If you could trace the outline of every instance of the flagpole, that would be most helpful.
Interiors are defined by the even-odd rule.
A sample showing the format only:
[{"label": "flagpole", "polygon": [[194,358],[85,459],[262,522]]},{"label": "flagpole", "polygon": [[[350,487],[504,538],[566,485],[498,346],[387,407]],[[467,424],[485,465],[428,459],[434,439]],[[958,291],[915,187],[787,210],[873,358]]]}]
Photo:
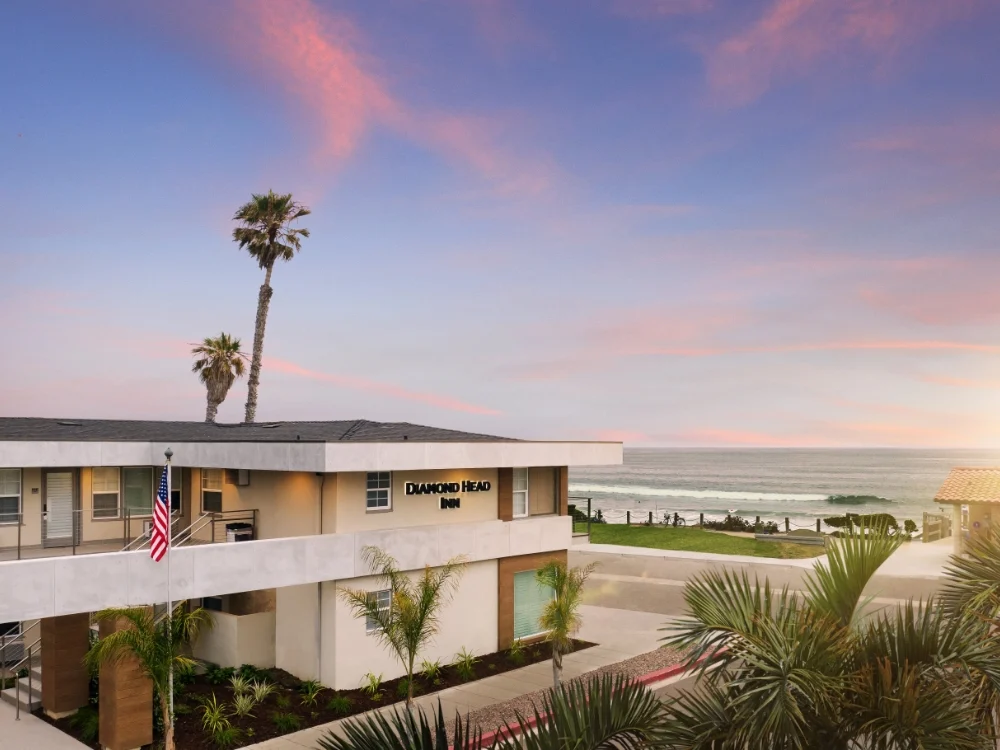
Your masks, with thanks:
[{"label": "flagpole", "polygon": [[166,554],[167,560],[167,605],[168,625],[167,632],[170,657],[169,661],[168,682],[169,698],[168,703],[170,729],[174,728],[173,664],[172,614],[173,606],[171,591],[171,565],[172,527],[171,460],[173,453],[169,446],[165,452],[166,462],[165,467],[167,486],[167,550]]}]

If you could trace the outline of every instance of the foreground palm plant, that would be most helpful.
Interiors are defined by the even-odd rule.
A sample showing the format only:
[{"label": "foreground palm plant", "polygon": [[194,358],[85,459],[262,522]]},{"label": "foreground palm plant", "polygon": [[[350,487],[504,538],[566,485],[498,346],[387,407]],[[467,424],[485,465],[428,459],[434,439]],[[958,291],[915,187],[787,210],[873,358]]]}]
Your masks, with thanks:
[{"label": "foreground palm plant", "polygon": [[206,386],[207,405],[206,410],[206,422],[215,422],[219,406],[223,402],[236,379],[243,376],[247,357],[241,350],[241,340],[221,332],[218,337],[207,337],[190,351],[196,358],[191,370],[198,374],[202,383]]},{"label": "foreground palm plant", "polygon": [[290,261],[301,248],[301,239],[309,237],[309,229],[291,227],[293,222],[311,213],[309,209],[294,201],[292,194],[278,194],[270,191],[266,194],[253,194],[250,201],[239,208],[233,218],[240,225],[233,230],[233,237],[241,249],[245,249],[265,273],[265,279],[259,290],[250,373],[248,381],[248,393],[245,412],[245,423],[251,423],[255,420],[264,338],[269,305],[273,292],[270,282],[275,262],[279,260]]},{"label": "foreground palm plant", "polygon": [[194,668],[195,662],[183,653],[201,631],[211,627],[212,622],[207,611],[200,608],[189,611],[183,602],[176,607],[171,615],[156,619],[151,608],[145,607],[113,608],[100,611],[95,616],[96,621],[124,622],[124,627],[102,638],[94,644],[85,656],[85,664],[94,672],[104,664],[113,665],[135,658],[142,673],[151,680],[158,696],[165,734],[164,750],[174,750],[173,725],[169,712],[170,678],[171,667],[178,669]]},{"label": "foreground palm plant", "polygon": [[545,640],[551,644],[552,652],[553,686],[558,687],[561,683],[563,664],[563,655],[571,650],[573,637],[580,627],[581,622],[579,611],[583,589],[587,579],[596,567],[596,562],[581,568],[569,568],[563,563],[553,560],[536,571],[536,580],[539,585],[550,588],[553,592],[553,597],[544,607],[540,620],[540,627],[546,633]]},{"label": "foreground palm plant", "polygon": [[[482,733],[457,714],[454,720],[452,741],[447,738],[447,724],[440,702],[430,718],[422,711],[395,711],[390,715],[374,713],[349,721],[341,728],[342,736],[328,734],[319,741],[320,750],[475,750],[482,747],[497,750],[597,750],[607,748],[634,750],[660,747],[659,740],[666,730],[665,717],[659,699],[645,687],[622,676],[603,675],[548,690],[530,718],[519,714],[514,725],[506,724],[490,744],[483,745]],[[534,731],[522,734],[515,727],[532,725],[536,727]]]},{"label": "foreground palm plant", "polygon": [[412,706],[414,666],[421,650],[431,642],[438,631],[440,610],[456,588],[464,567],[463,558],[456,558],[435,569],[428,567],[415,580],[400,570],[394,558],[376,547],[366,546],[361,554],[379,582],[376,588],[390,591],[389,607],[381,606],[371,592],[346,588],[340,590],[340,596],[351,608],[355,616],[375,623],[376,628],[373,634],[380,642],[397,656],[406,669],[407,689],[406,706]]},{"label": "foreground palm plant", "polygon": [[[699,661],[700,683],[695,690],[683,693],[665,709],[670,720],[663,747],[714,750],[748,750],[765,747],[780,750],[870,748],[877,750],[969,750],[992,747],[1000,674],[1000,649],[989,635],[989,624],[959,604],[964,598],[975,601],[988,582],[960,565],[947,573],[954,606],[944,608],[934,601],[894,607],[865,617],[864,589],[881,564],[897,549],[900,541],[878,531],[848,536],[830,548],[826,564],[819,563],[806,581],[804,597],[730,572],[706,572],[688,584],[685,595],[690,616],[671,625],[676,634],[666,639],[669,646],[689,650],[691,665]],[[1000,566],[1000,546],[995,546],[983,556]]]}]

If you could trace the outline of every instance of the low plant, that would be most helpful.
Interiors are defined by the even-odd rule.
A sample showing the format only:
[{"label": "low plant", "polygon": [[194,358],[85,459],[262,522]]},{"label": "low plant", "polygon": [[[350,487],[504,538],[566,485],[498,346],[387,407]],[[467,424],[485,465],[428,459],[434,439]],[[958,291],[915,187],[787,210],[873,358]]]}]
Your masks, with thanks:
[{"label": "low plant", "polygon": [[188,715],[192,712],[192,708],[189,704],[182,702],[175,702],[174,709],[174,713],[177,715]]},{"label": "low plant", "polygon": [[238,669],[238,674],[250,681],[261,681],[266,679],[267,673],[263,670],[251,664],[243,664]]},{"label": "low plant", "polygon": [[458,674],[463,681],[470,681],[475,679],[475,664],[479,661],[473,654],[463,647],[461,651],[456,654],[454,664],[456,670]]},{"label": "low plant", "polygon": [[441,684],[441,675],[442,667],[440,659],[432,661],[424,659],[421,665],[421,675],[430,683],[436,685]]},{"label": "low plant", "polygon": [[229,681],[234,694],[237,695],[243,695],[250,691],[250,681],[245,677],[239,674],[234,674]]},{"label": "low plant", "polygon": [[275,699],[275,702],[278,707],[282,709],[288,709],[291,705],[291,701],[290,697],[284,694],[278,694]]},{"label": "low plant", "polygon": [[193,683],[196,677],[195,668],[195,664],[191,663],[175,665],[174,674],[174,689],[175,695],[180,692],[185,688]]},{"label": "low plant", "polygon": [[221,727],[211,734],[212,738],[215,745],[220,748],[228,748],[237,744],[242,737],[242,733],[240,729],[231,725]]},{"label": "low plant", "polygon": [[382,688],[382,674],[376,675],[370,672],[363,677],[361,690],[367,694],[373,701],[380,701],[383,695]]},{"label": "low plant", "polygon": [[302,720],[295,714],[288,712],[274,712],[271,716],[272,721],[276,728],[282,733],[288,733],[296,731],[302,728]]},{"label": "low plant", "polygon": [[302,683],[300,687],[301,699],[302,704],[308,706],[315,706],[317,702],[319,694],[325,688],[320,682],[315,680],[310,680]]},{"label": "low plant", "polygon": [[519,665],[523,664],[526,660],[525,648],[524,645],[520,639],[515,639],[508,650],[507,658],[512,664]]},{"label": "low plant", "polygon": [[250,691],[257,703],[261,703],[270,695],[275,692],[275,686],[265,680],[254,681],[250,684]]},{"label": "low plant", "polygon": [[[410,694],[410,681],[407,677],[402,677],[397,684],[396,692],[398,697],[405,700]],[[416,686],[414,683],[414,689]]]},{"label": "low plant", "polygon": [[210,698],[203,699],[202,704],[202,726],[208,733],[214,736],[219,729],[230,725],[229,719],[225,709],[226,707],[224,703],[220,704],[217,699],[216,695],[213,693]]},{"label": "low plant", "polygon": [[339,715],[346,715],[350,712],[352,705],[352,701],[348,696],[340,695],[335,695],[327,702],[326,709]]},{"label": "low plant", "polygon": [[87,743],[93,743],[98,739],[99,731],[99,715],[97,710],[90,706],[84,706],[69,718],[69,725],[78,730],[81,739]]},{"label": "low plant", "polygon": [[233,708],[235,715],[241,718],[248,717],[253,717],[253,710],[256,706],[257,702],[253,695],[249,693],[241,693],[234,696],[233,701]]},{"label": "low plant", "polygon": [[217,665],[209,663],[206,666],[205,678],[210,684],[217,685],[225,684],[235,675],[236,669],[229,667],[221,667]]}]

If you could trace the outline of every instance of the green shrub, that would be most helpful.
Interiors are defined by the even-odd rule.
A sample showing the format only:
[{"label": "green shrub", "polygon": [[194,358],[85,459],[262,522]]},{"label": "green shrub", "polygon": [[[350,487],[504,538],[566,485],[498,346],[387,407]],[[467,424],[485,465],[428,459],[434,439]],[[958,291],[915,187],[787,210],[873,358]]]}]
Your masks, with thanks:
[{"label": "green shrub", "polygon": [[347,715],[350,711],[352,706],[352,702],[348,696],[340,695],[335,695],[327,702],[326,709],[339,715]]},{"label": "green shrub", "polygon": [[239,742],[242,736],[241,730],[231,725],[218,728],[212,735],[212,740],[217,747],[224,748],[232,747]]},{"label": "green shrub", "polygon": [[301,699],[302,704],[308,706],[315,706],[320,692],[324,690],[324,686],[319,682],[315,680],[310,680],[302,683],[300,687]]},{"label": "green shrub", "polygon": [[515,639],[508,650],[507,658],[512,664],[519,665],[523,664],[526,660],[526,657],[524,645],[520,639]]},{"label": "green shrub", "polygon": [[87,743],[93,743],[98,739],[99,731],[99,715],[97,710],[90,706],[84,706],[69,718],[69,724],[79,731],[81,739]]},{"label": "green shrub", "polygon": [[220,685],[229,682],[236,672],[235,668],[227,667],[218,667],[220,666],[208,663],[205,675],[208,682],[214,685]]},{"label": "green shrub", "polygon": [[[398,697],[405,700],[409,694],[409,681],[405,676],[398,681],[396,691]],[[415,681],[414,683],[414,692],[417,689]]]},{"label": "green shrub", "polygon": [[267,676],[267,672],[251,664],[243,664],[237,670],[239,675],[245,678],[249,681],[259,681],[266,680]]},{"label": "green shrub", "polygon": [[382,686],[382,674],[376,675],[370,672],[363,677],[361,689],[374,701],[380,701],[383,695]]},{"label": "green shrub", "polygon": [[258,681],[256,680],[250,684],[250,690],[256,702],[259,703],[263,702],[268,696],[275,692],[275,686],[265,680]]},{"label": "green shrub", "polygon": [[234,674],[229,681],[234,694],[237,695],[241,695],[250,691],[250,683],[248,679],[239,674]]},{"label": "green shrub", "polygon": [[297,715],[287,712],[274,712],[271,717],[272,721],[277,729],[284,734],[290,733],[298,730],[302,728],[302,720]]},{"label": "green shrub", "polygon": [[463,681],[470,681],[475,679],[475,665],[478,660],[473,654],[463,647],[461,651],[456,654],[454,665],[458,674]]},{"label": "green shrub", "polygon": [[203,699],[202,704],[202,726],[209,734],[214,735],[219,728],[227,726],[230,724],[225,708],[225,704],[220,704],[216,696],[213,692],[212,697]]},{"label": "green shrub", "polygon": [[249,693],[242,693],[234,696],[233,701],[233,707],[235,715],[239,717],[253,717],[253,710],[257,703],[253,695]]},{"label": "green shrub", "polygon": [[437,685],[441,683],[441,673],[442,667],[440,659],[433,661],[425,659],[421,663],[421,674],[429,684]]},{"label": "green shrub", "polygon": [[291,705],[291,701],[290,697],[284,694],[278,694],[275,699],[275,702],[278,707],[282,709],[288,709]]}]

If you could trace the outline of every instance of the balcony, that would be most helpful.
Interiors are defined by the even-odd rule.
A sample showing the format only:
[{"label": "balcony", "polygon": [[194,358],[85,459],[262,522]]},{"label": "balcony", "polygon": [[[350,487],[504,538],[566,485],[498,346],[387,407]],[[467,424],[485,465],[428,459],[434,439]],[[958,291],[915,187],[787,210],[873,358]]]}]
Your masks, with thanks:
[{"label": "balcony", "polygon": [[107,607],[152,604],[167,601],[167,568],[170,572],[170,598],[177,600],[355,578],[369,574],[361,555],[364,546],[377,546],[395,557],[404,571],[439,565],[461,554],[469,563],[570,548],[573,521],[567,516],[542,516],[509,522],[491,521],[249,541],[237,544],[186,544],[169,552],[170,564],[155,563],[144,550],[15,560],[0,563],[0,623],[92,611]]}]

